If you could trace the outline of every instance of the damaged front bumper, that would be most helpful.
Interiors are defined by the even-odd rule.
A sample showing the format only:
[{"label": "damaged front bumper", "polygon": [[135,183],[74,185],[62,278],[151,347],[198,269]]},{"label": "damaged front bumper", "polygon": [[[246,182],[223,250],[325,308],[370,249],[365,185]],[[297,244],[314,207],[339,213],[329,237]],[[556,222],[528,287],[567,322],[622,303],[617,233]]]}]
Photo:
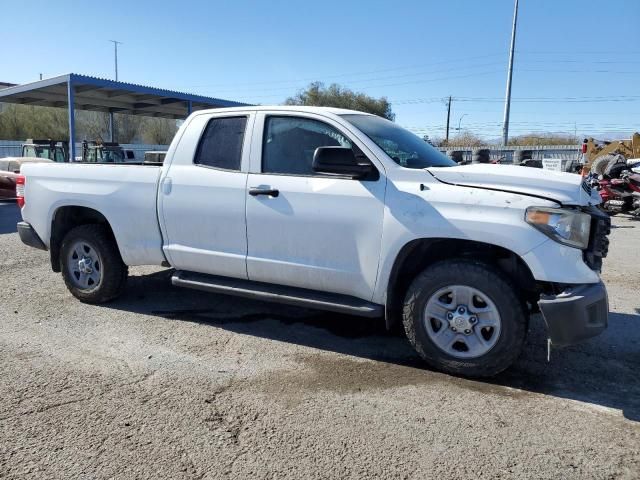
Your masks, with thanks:
[{"label": "damaged front bumper", "polygon": [[608,298],[604,283],[598,283],[568,286],[560,293],[556,295],[542,295],[538,303],[547,327],[548,336],[553,346],[565,346],[574,344],[598,335],[604,331],[608,324]]}]

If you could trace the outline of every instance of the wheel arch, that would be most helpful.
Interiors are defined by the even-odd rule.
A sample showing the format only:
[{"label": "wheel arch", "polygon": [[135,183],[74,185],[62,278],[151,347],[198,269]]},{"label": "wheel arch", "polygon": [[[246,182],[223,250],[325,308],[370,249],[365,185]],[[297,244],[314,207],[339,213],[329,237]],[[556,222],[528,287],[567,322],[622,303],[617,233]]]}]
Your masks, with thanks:
[{"label": "wheel arch", "polygon": [[416,276],[427,267],[439,261],[458,258],[471,260],[496,266],[513,282],[520,293],[524,301],[533,301],[536,296],[536,282],[530,269],[518,254],[504,247],[488,243],[470,240],[446,238],[419,238],[406,243],[400,250],[391,269],[386,290],[385,315],[387,328],[391,329],[401,321],[402,303],[408,288]]},{"label": "wheel arch", "polygon": [[104,225],[108,230],[119,251],[120,251],[112,228],[106,217],[99,211],[89,207],[73,205],[59,206],[54,212],[52,216],[51,223],[50,246],[49,245],[51,266],[54,272],[60,272],[60,252],[62,241],[67,233],[72,229],[80,225],[93,224],[97,224]]}]

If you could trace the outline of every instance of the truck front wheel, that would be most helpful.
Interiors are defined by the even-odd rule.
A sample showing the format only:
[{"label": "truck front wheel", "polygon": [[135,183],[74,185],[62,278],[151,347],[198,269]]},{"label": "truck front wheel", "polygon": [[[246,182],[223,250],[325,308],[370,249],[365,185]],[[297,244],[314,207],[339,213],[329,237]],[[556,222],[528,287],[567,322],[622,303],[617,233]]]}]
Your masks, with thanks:
[{"label": "truck front wheel", "polygon": [[427,268],[415,278],[406,295],[403,313],[403,322],[408,339],[419,354],[431,367],[449,373],[473,377],[492,376],[509,367],[518,357],[521,352],[526,335],[527,320],[525,311],[513,285],[496,269],[489,265],[463,260],[450,260],[437,263]]},{"label": "truck front wheel", "polygon": [[60,256],[60,266],[65,283],[70,292],[82,302],[91,303],[103,303],[113,299],[120,295],[126,282],[128,274],[128,268],[123,262],[113,237],[105,226],[93,224],[79,226],[69,231],[62,241]]}]

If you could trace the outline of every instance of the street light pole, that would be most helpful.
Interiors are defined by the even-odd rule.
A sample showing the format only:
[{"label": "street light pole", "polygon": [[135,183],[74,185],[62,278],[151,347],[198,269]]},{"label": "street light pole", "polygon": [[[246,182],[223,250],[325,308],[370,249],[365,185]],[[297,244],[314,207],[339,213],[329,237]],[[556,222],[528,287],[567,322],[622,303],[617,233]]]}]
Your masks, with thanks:
[{"label": "street light pole", "polygon": [[[123,43],[116,40],[108,40],[114,44],[114,53],[115,75],[115,80],[118,81],[118,45]],[[114,114],[110,110],[109,115],[109,125],[110,141],[113,142],[115,141],[115,134],[114,129],[115,125],[114,120]]]},{"label": "street light pole", "polygon": [[513,22],[510,49],[507,82],[504,113],[503,134],[503,145],[506,146],[508,142],[509,119],[510,111],[511,91],[513,67],[516,34],[518,7],[518,0],[515,0]]},{"label": "street light pole", "polygon": [[464,116],[467,116],[467,114],[462,114],[464,115],[461,115],[459,119],[457,131],[459,132],[461,129],[461,122]]}]

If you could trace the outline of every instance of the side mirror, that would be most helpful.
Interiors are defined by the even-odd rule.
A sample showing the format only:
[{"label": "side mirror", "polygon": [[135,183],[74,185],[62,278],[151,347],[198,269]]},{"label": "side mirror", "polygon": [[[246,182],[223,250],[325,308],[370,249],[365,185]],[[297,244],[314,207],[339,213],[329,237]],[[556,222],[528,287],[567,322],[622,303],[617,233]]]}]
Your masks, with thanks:
[{"label": "side mirror", "polygon": [[374,171],[373,165],[367,160],[359,160],[356,156],[351,148],[328,146],[326,147],[319,147],[315,150],[313,158],[312,168],[314,172],[350,176],[354,178],[361,178],[365,177]]}]

